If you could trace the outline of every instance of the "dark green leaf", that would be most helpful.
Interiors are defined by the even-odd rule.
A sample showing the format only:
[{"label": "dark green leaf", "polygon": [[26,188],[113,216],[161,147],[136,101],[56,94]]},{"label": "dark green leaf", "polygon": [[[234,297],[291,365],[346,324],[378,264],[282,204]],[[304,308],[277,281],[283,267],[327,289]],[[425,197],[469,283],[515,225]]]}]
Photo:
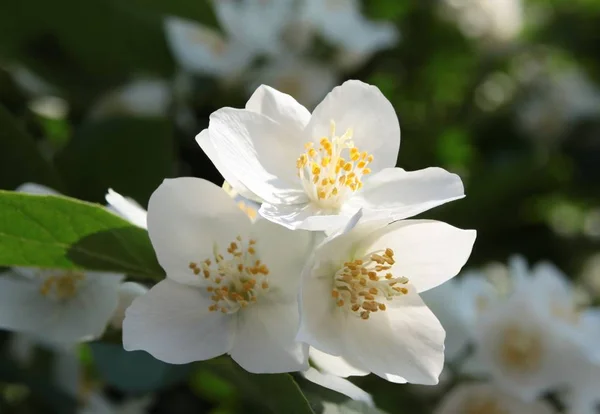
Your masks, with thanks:
[{"label": "dark green leaf", "polygon": [[108,188],[113,188],[124,195],[132,197],[142,203],[146,203],[152,193],[164,178],[172,175],[173,163],[172,127],[167,120],[159,118],[120,118],[87,123],[80,128],[64,151],[57,158],[56,163],[68,184],[73,194],[80,198],[95,201],[102,201]]},{"label": "dark green leaf", "polygon": [[33,139],[23,131],[4,107],[0,105],[0,188],[5,189],[14,189],[25,182],[34,182],[47,185],[58,190],[62,190],[62,184],[59,176],[52,166],[43,159],[38,150]]},{"label": "dark green leaf", "polygon": [[240,367],[228,357],[223,357],[204,362],[201,365],[234,384],[246,399],[265,405],[274,414],[282,413],[291,414],[315,414],[303,393],[290,374],[253,374],[246,371]]},{"label": "dark green leaf", "polygon": [[90,345],[97,371],[108,384],[124,392],[137,393],[157,391],[184,379],[190,372],[191,365],[170,365],[156,359],[144,351],[135,351],[131,352],[125,351],[121,345],[97,342]]},{"label": "dark green leaf", "polygon": [[4,191],[0,191],[0,262],[0,266],[19,266],[70,269],[85,269],[130,274],[152,279],[162,279],[163,272],[157,262],[146,231],[133,225],[108,211],[101,206],[61,196],[42,196]]}]

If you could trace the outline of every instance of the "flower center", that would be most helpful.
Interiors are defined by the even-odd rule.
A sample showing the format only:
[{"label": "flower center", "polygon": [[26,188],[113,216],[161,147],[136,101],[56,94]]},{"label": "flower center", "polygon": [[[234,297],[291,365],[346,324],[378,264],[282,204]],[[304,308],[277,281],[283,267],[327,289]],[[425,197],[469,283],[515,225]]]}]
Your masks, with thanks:
[{"label": "flower center", "polygon": [[385,311],[387,306],[383,303],[384,299],[389,301],[395,297],[407,294],[409,290],[404,286],[396,286],[407,284],[409,280],[405,277],[394,277],[389,271],[394,263],[394,253],[392,249],[386,247],[385,251],[372,253],[363,258],[344,263],[343,267],[335,273],[332,295],[338,307],[343,307],[365,320],[370,318],[370,312]]},{"label": "flower center", "polygon": [[541,337],[537,332],[528,330],[515,326],[510,326],[504,329],[499,355],[501,361],[504,366],[510,370],[527,373],[537,371],[541,364],[543,347]]},{"label": "flower center", "polygon": [[[322,208],[333,210],[337,209],[350,194],[360,189],[363,184],[361,178],[372,171],[366,166],[373,161],[373,156],[356,148],[352,140],[353,130],[349,129],[341,136],[337,136],[335,123],[332,119],[330,129],[330,136],[321,138],[319,147],[315,150],[313,142],[305,144],[306,152],[297,159],[297,170],[305,191],[311,200]],[[346,152],[348,158],[343,157]]]},{"label": "flower center", "polygon": [[490,398],[484,399],[476,399],[478,400],[468,402],[465,408],[464,414],[510,414],[506,409],[502,407],[501,403]]},{"label": "flower center", "polygon": [[75,271],[65,271],[67,272],[51,275],[45,277],[40,287],[40,291],[41,295],[60,301],[70,299],[76,295],[79,285],[85,278],[83,273]]},{"label": "flower center", "polygon": [[208,283],[206,290],[210,293],[213,304],[208,307],[210,311],[220,311],[224,313],[233,313],[257,301],[258,296],[269,290],[268,278],[269,270],[267,266],[257,259],[255,250],[256,240],[250,239],[245,244],[241,236],[237,236],[235,241],[231,242],[226,250],[226,254],[221,254],[216,244],[213,249],[213,256],[199,263],[191,262],[189,267],[195,275],[202,275]]}]

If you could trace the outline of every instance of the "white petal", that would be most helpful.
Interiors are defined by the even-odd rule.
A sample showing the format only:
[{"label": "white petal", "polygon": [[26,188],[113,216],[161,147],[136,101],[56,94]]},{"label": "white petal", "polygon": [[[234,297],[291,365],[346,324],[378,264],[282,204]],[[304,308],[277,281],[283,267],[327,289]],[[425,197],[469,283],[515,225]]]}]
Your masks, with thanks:
[{"label": "white petal", "polygon": [[400,128],[397,116],[392,105],[377,87],[369,85],[359,81],[351,80],[333,89],[327,96],[316,108],[306,129],[308,136],[317,142],[324,136],[329,136],[330,120],[336,121],[336,133],[342,134],[350,127],[353,131],[353,140],[357,148],[361,151],[366,151],[374,156],[374,160],[370,165],[371,171],[376,172],[384,168],[395,167],[400,144]]},{"label": "white petal", "polygon": [[230,353],[232,358],[247,371],[255,373],[275,373],[301,371],[308,368],[308,346],[296,341],[295,338],[299,322],[298,308],[295,301],[287,303],[270,303],[264,300],[264,303],[256,303],[238,312],[239,319],[235,342]]},{"label": "white petal", "polygon": [[334,375],[322,373],[313,368],[310,368],[302,374],[305,378],[314,383],[342,394],[356,401],[362,401],[371,406],[373,406],[373,401],[371,396],[366,392],[346,379],[338,377]]},{"label": "white petal", "polygon": [[260,202],[260,198],[249,190],[247,188],[241,181],[237,179],[220,159],[217,150],[210,139],[208,129],[204,129],[195,137],[196,141],[226,181],[235,191],[245,198],[255,201]]},{"label": "white petal", "polygon": [[0,278],[0,302],[5,309],[0,314],[0,326],[6,329],[30,334],[53,344],[67,344],[99,337],[104,332],[106,325],[117,306],[118,294],[118,288],[122,275],[88,272],[74,297],[62,302],[43,296],[40,291],[40,284],[26,279],[20,280],[4,277]]},{"label": "white petal", "polygon": [[369,374],[369,372],[358,368],[354,366],[341,357],[330,355],[315,348],[311,347],[309,351],[310,361],[322,372],[333,375],[337,377],[362,376]]},{"label": "white petal", "polygon": [[270,294],[278,295],[280,293],[297,301],[297,294],[300,283],[302,270],[307,258],[311,251],[312,245],[312,233],[304,231],[293,231],[265,220],[259,220],[252,226],[252,232],[255,236],[257,253],[261,260],[269,268],[269,276]]},{"label": "white petal", "polygon": [[395,262],[391,270],[395,275],[407,277],[416,288],[419,293],[435,287],[458,274],[470,255],[476,236],[475,230],[462,230],[442,222],[426,220],[403,220],[391,224],[374,233],[365,244],[364,249],[366,253],[387,248],[393,249]]},{"label": "white petal", "polygon": [[187,177],[165,180],[150,197],[148,215],[148,231],[159,262],[166,272],[168,277],[181,283],[203,285],[203,280],[199,275],[195,275],[189,267],[190,262],[199,263],[213,257],[215,244],[223,251],[239,235],[248,235],[251,227],[251,222],[237,206],[233,200],[219,187],[205,180]]},{"label": "white petal", "polygon": [[580,328],[584,336],[583,340],[585,348],[594,362],[600,366],[600,349],[598,349],[598,345],[600,342],[600,308],[596,307],[586,309],[581,315]]},{"label": "white petal", "polygon": [[60,193],[53,189],[43,185],[35,183],[24,183],[18,187],[15,191],[20,192],[32,194],[43,195],[61,195]]},{"label": "white petal", "polygon": [[122,329],[122,324],[125,317],[126,309],[130,306],[134,299],[148,292],[148,288],[136,282],[126,282],[119,285],[118,298],[118,305],[111,318],[111,325],[117,329]]},{"label": "white petal", "polygon": [[430,168],[409,172],[399,168],[386,168],[367,180],[362,190],[349,200],[346,204],[355,209],[361,207],[365,209],[365,214],[380,215],[395,220],[405,219],[442,204],[464,197],[464,189],[460,178],[457,174],[452,174],[440,168]]},{"label": "white petal", "polygon": [[212,302],[200,289],[184,285],[165,279],[156,285],[146,294],[137,298],[127,310],[123,326],[123,346],[127,351],[144,350],[165,363],[180,364],[210,359],[230,351],[234,341],[236,317],[218,312],[212,312],[208,309]]},{"label": "white petal", "polygon": [[412,286],[407,294],[390,301],[386,311],[372,313],[367,321],[353,316],[348,317],[345,335],[349,356],[359,361],[365,368],[382,377],[388,374],[399,376],[412,383],[431,385],[437,384],[444,362],[444,343],[445,333],[441,324],[421,299]]},{"label": "white petal", "polygon": [[321,278],[303,275],[303,279],[300,294],[300,327],[296,339],[306,343],[322,351],[335,356],[341,356],[344,352],[343,334],[346,324],[346,315],[339,309],[331,298],[332,282],[331,278]]},{"label": "white petal", "polygon": [[292,125],[279,123],[263,115],[246,110],[227,108],[223,108],[210,115],[209,136],[217,152],[221,162],[225,164],[232,174],[251,191],[267,202],[291,204],[302,203],[307,199],[297,176],[296,159],[305,151],[300,133]]},{"label": "white petal", "polygon": [[134,200],[130,198],[126,198],[110,188],[105,196],[106,201],[109,205],[108,209],[111,209],[119,215],[137,226],[146,229],[147,227],[147,212]]},{"label": "white petal", "polygon": [[345,214],[331,215],[320,214],[320,210],[310,203],[288,205],[263,203],[259,210],[259,214],[266,219],[292,230],[322,231],[331,232],[345,225],[351,218],[351,210],[345,210]]},{"label": "white petal", "polygon": [[299,131],[303,130],[309,121],[311,116],[310,112],[306,108],[300,104],[291,96],[266,85],[260,85],[252,95],[246,104],[245,108],[250,111],[258,113],[266,116],[277,122],[292,126]]}]

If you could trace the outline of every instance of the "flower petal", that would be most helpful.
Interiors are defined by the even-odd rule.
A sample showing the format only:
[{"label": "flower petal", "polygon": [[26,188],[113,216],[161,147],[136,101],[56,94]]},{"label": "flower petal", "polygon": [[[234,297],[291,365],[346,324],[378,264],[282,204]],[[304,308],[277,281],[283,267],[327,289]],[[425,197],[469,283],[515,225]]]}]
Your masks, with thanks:
[{"label": "flower petal", "polygon": [[54,344],[70,344],[99,337],[104,331],[107,323],[117,306],[118,296],[118,287],[123,275],[90,272],[86,274],[86,279],[82,284],[74,297],[63,302],[56,301],[41,294],[39,284],[31,280],[6,277],[0,277],[0,302],[4,308],[0,315],[0,327],[14,331],[28,333],[47,342]]},{"label": "flower petal", "polygon": [[398,220],[410,217],[442,204],[464,197],[464,189],[460,178],[457,174],[452,174],[440,168],[430,168],[409,172],[399,168],[386,168],[366,181],[363,189],[348,201],[346,205],[354,210],[360,207],[364,208],[366,215],[372,215],[388,217],[392,220]]},{"label": "flower petal", "polygon": [[299,131],[303,130],[310,120],[311,114],[305,107],[300,104],[291,96],[266,85],[260,85],[252,95],[246,104],[245,108],[250,111],[258,113],[268,117],[275,121],[283,124],[292,126]]},{"label": "flower petal", "polygon": [[263,203],[258,213],[264,218],[292,230],[325,231],[330,232],[344,226],[352,216],[350,208],[343,213],[345,214],[331,215],[324,215],[320,214],[320,210],[311,203],[285,205],[281,204],[275,205],[276,204]]},{"label": "flower petal", "polygon": [[346,315],[339,309],[331,298],[332,279],[325,277],[315,277],[304,275],[300,292],[300,326],[296,340],[306,343],[322,351],[335,356],[343,355],[344,350],[343,334],[346,324]]},{"label": "flower petal", "polygon": [[305,150],[300,136],[301,132],[294,129],[293,125],[282,124],[263,115],[246,110],[227,108],[223,108],[210,115],[209,136],[219,156],[221,162],[225,164],[232,174],[251,191],[267,202],[276,203],[295,204],[305,202],[307,198],[302,189],[297,175],[296,160]]},{"label": "flower petal", "polygon": [[395,298],[389,303],[386,311],[372,313],[367,321],[357,317],[349,316],[345,336],[349,356],[359,361],[365,368],[382,377],[388,374],[401,377],[412,383],[431,385],[437,384],[444,362],[444,344],[445,332],[441,324],[421,299],[413,287],[410,287],[408,294]]},{"label": "flower petal", "polygon": [[372,172],[378,172],[384,168],[395,167],[400,144],[400,127],[396,113],[392,105],[377,87],[355,80],[350,80],[332,90],[327,96],[316,108],[306,129],[306,136],[317,142],[324,136],[329,136],[330,123],[332,119],[336,124],[336,133],[341,135],[350,127],[353,131],[353,140],[357,148],[361,151],[366,151],[374,156],[374,160],[370,165]]},{"label": "flower petal", "polygon": [[208,129],[204,129],[195,138],[197,143],[213,163],[215,167],[224,178],[227,183],[239,194],[243,197],[257,202],[261,202],[260,198],[252,192],[234,176],[228,168],[220,160],[217,150],[210,139]]},{"label": "flower petal", "polygon": [[313,364],[321,371],[325,373],[331,374],[337,377],[362,376],[370,374],[368,371],[357,368],[341,357],[330,355],[315,348],[310,347],[309,356]]},{"label": "flower petal", "polygon": [[157,284],[146,294],[137,298],[127,310],[123,326],[123,346],[127,351],[144,350],[163,362],[175,364],[183,364],[195,361],[206,360],[229,352],[233,344],[235,331],[236,316],[208,311],[212,301],[198,288],[187,286],[165,279]]},{"label": "flower petal", "polygon": [[238,312],[239,319],[235,342],[230,353],[232,358],[247,371],[255,373],[275,373],[301,371],[308,368],[308,346],[296,341],[295,338],[299,322],[298,308],[296,302],[278,303],[263,301],[265,303],[257,303]]},{"label": "flower petal", "polygon": [[349,381],[334,375],[322,373],[313,368],[310,368],[301,374],[308,380],[323,387],[327,388],[340,393],[356,401],[362,401],[370,406],[374,405],[371,395]]},{"label": "flower petal", "polygon": [[118,293],[118,305],[113,314],[110,322],[113,327],[117,329],[122,329],[122,324],[125,317],[126,309],[130,306],[134,299],[148,292],[148,288],[136,282],[125,282],[120,285]]},{"label": "flower petal", "polygon": [[269,269],[269,276],[270,294],[282,294],[296,301],[297,294],[303,268],[312,247],[312,233],[304,231],[293,231],[265,220],[259,220],[253,224],[252,232],[256,241],[256,249],[261,260]]},{"label": "flower petal", "polygon": [[407,277],[420,293],[437,286],[456,275],[461,269],[469,257],[477,234],[474,230],[462,230],[442,222],[427,220],[402,220],[391,224],[377,231],[371,235],[364,248],[367,253],[381,249],[390,248],[394,251],[395,263],[392,267],[391,272],[399,276]]},{"label": "flower petal", "polygon": [[147,211],[143,208],[134,200],[130,198],[126,198],[110,188],[105,196],[106,201],[109,204],[108,209],[113,211],[130,222],[139,227],[146,229],[147,227]]},{"label": "flower petal", "polygon": [[32,194],[43,195],[61,195],[60,193],[53,189],[43,185],[35,183],[24,183],[18,187],[15,191],[20,192]]},{"label": "flower petal", "polygon": [[203,279],[189,268],[190,263],[199,263],[207,259],[213,259],[215,244],[223,251],[239,235],[248,235],[251,228],[251,222],[222,189],[214,184],[202,179],[186,177],[165,180],[150,197],[148,215],[148,231],[159,262],[166,272],[168,277],[180,283],[196,285],[203,285]]}]

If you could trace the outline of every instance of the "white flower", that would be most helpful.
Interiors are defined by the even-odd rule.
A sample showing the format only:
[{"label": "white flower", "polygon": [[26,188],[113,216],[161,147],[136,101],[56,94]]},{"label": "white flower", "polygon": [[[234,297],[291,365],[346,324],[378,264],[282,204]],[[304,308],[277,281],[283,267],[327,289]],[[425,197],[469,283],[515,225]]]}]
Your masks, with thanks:
[{"label": "white flower", "polygon": [[169,86],[164,80],[151,78],[138,78],[108,93],[100,98],[94,105],[90,111],[90,117],[95,119],[104,118],[117,115],[129,115],[143,117],[157,117],[165,115],[171,102],[171,92]]},{"label": "white flower", "polygon": [[510,395],[490,384],[484,383],[466,383],[456,387],[447,394],[444,399],[436,410],[434,414],[551,414],[555,412],[550,405],[542,401],[528,402],[524,402]]},{"label": "white flower", "polygon": [[247,192],[264,201],[259,212],[263,217],[292,229],[327,230],[342,227],[358,209],[362,208],[366,216],[396,220],[412,216],[433,207],[464,196],[462,182],[458,176],[436,167],[410,172],[395,167],[400,141],[399,123],[393,107],[377,88],[358,81],[349,81],[333,89],[311,114],[291,97],[267,86],[260,86],[247,103],[245,109],[222,108],[211,115],[208,132],[202,131],[196,139],[228,182],[243,194]]},{"label": "white flower", "polygon": [[126,309],[132,304],[133,300],[140,296],[141,296],[148,292],[148,288],[136,282],[124,282],[119,287],[119,299],[117,308],[113,314],[110,323],[113,328],[118,329],[122,329],[122,327],[125,316]]},{"label": "white flower", "polygon": [[137,226],[146,229],[147,227],[147,213],[145,209],[139,205],[136,201],[129,197],[125,197],[110,188],[105,196],[106,201],[108,204],[108,209]]},{"label": "white flower", "polygon": [[439,319],[446,331],[445,354],[448,361],[464,355],[467,345],[473,340],[477,318],[493,303],[497,300],[498,293],[495,287],[487,281],[482,273],[476,272],[465,272],[461,277],[452,279],[435,288],[423,293],[422,297],[427,305]]},{"label": "white flower", "polygon": [[358,401],[354,400],[352,401],[348,401],[338,404],[327,402],[323,402],[323,409],[322,414],[385,414],[385,412],[363,401]]},{"label": "white flower", "polygon": [[600,364],[595,364],[590,362],[586,355],[581,354],[569,359],[573,363],[573,368],[566,374],[571,374],[569,387],[560,395],[562,400],[566,407],[565,412],[569,414],[597,414],[600,403]]},{"label": "white flower", "polygon": [[208,359],[227,353],[246,370],[253,372],[279,372],[303,370],[307,368],[307,347],[294,341],[299,322],[297,292],[301,270],[310,247],[309,233],[293,232],[262,219],[252,223],[231,198],[220,188],[204,180],[192,178],[180,178],[164,181],[149,199],[148,230],[159,262],[166,271],[167,278],[153,287],[147,294],[137,298],[127,310],[123,328],[123,342],[126,350],[145,350],[162,361],[178,364]]},{"label": "white flower", "polygon": [[175,17],[168,17],[165,21],[165,29],[167,40],[176,59],[183,69],[192,73],[215,75],[227,79],[236,77],[250,64],[255,52],[239,42],[226,40],[222,35],[207,27],[191,21]]},{"label": "white flower", "polygon": [[[3,309],[0,313],[0,327],[12,331],[29,334],[46,342],[57,344],[67,344],[96,338],[102,335],[108,322],[117,306],[118,298],[118,288],[125,275],[101,272],[54,269],[40,269],[16,267],[0,275],[0,305]],[[53,190],[40,185],[30,183],[19,186],[18,191],[41,195],[58,194]]]},{"label": "white flower", "polygon": [[363,61],[372,54],[380,50],[393,47],[399,42],[400,36],[398,31],[392,23],[386,22],[373,22],[364,17],[360,10],[360,2],[356,0],[305,0],[302,7],[300,20],[312,26],[323,35],[326,40],[342,48],[342,52],[354,55],[358,61]]},{"label": "white flower", "polygon": [[475,231],[458,229],[441,222],[422,220],[404,220],[385,226],[380,223],[360,222],[356,227],[329,238],[317,248],[305,268],[302,281],[300,306],[301,312],[301,324],[297,338],[323,352],[340,357],[359,370],[372,372],[391,381],[436,384],[443,365],[444,331],[440,323],[420,298],[419,293],[435,287],[458,273],[470,254],[475,238]]},{"label": "white flower", "polygon": [[293,97],[300,103],[310,108],[312,108],[323,99],[326,94],[337,84],[337,76],[331,68],[309,60],[290,56],[285,56],[271,61],[260,69],[247,88],[251,93],[263,84],[274,88]]}]

